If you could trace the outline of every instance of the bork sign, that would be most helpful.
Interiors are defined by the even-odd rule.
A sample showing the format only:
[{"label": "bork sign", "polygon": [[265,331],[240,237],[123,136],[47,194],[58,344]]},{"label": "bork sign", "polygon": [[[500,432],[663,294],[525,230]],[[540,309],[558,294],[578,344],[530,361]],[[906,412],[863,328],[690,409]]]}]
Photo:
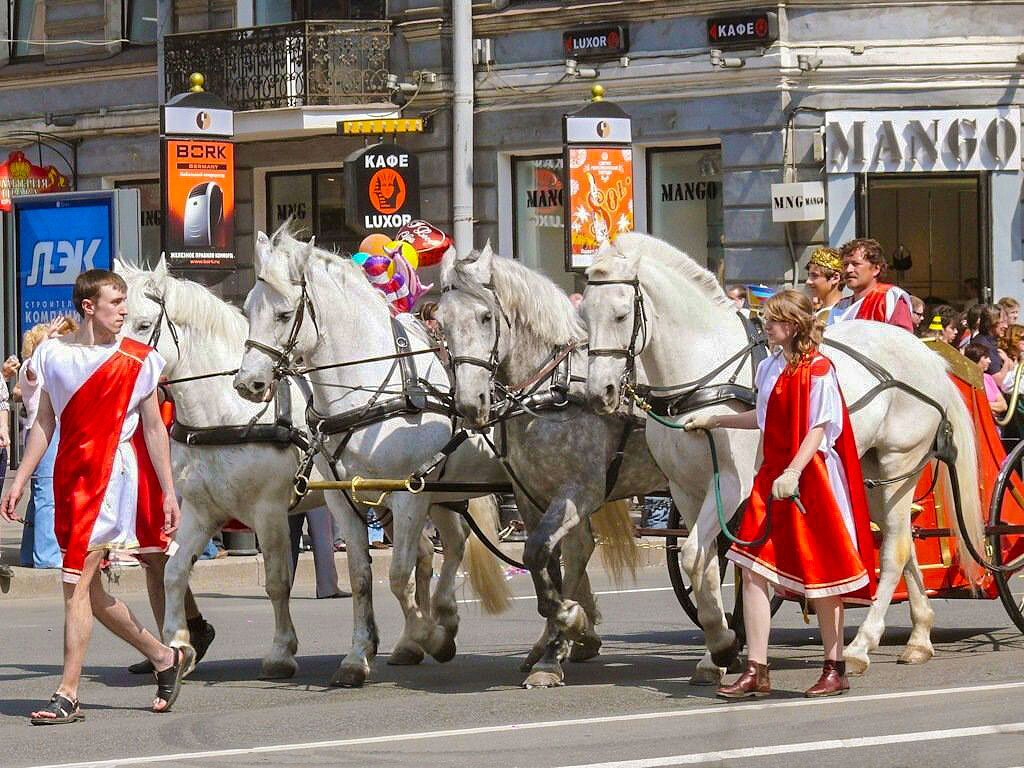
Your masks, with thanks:
[{"label": "bork sign", "polygon": [[420,216],[420,194],[418,158],[415,154],[397,144],[381,143],[359,151],[348,158],[345,163],[348,200],[346,211],[350,227],[364,233],[380,232],[393,236],[402,227]]}]

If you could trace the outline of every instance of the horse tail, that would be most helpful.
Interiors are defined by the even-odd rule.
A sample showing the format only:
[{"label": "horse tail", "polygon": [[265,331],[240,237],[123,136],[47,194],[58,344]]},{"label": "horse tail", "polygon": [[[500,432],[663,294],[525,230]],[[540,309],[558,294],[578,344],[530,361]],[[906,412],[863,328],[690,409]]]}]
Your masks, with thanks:
[{"label": "horse tail", "polygon": [[[970,541],[977,553],[984,554],[984,529],[985,521],[981,507],[977,444],[975,435],[973,418],[955,384],[947,379],[946,415],[953,432],[953,439],[957,454],[955,465],[962,507],[964,528],[960,527],[953,508],[947,508],[947,519],[956,536],[961,567],[972,584],[980,574],[980,567],[970,553],[964,539]],[[945,495],[950,507],[954,499],[950,488]],[[948,482],[948,478],[944,478],[944,487]]]},{"label": "horse tail", "polygon": [[[463,561],[463,567],[467,573],[472,590],[480,599],[484,612],[491,615],[502,613],[511,607],[511,595],[502,565],[476,535],[470,534]],[[494,543],[498,543],[498,510],[493,495],[469,499],[468,513],[480,530]]]},{"label": "horse tail", "polygon": [[639,564],[639,553],[628,503],[624,499],[606,503],[591,516],[591,523],[594,536],[599,545],[602,564],[616,584],[622,584],[624,575],[627,569],[635,582],[637,568]]}]

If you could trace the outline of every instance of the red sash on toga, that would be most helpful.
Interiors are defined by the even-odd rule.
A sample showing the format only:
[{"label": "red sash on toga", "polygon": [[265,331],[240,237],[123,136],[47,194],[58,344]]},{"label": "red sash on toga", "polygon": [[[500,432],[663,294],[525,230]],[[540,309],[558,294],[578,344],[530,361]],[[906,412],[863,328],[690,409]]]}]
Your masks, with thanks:
[{"label": "red sash on toga", "polygon": [[[834,446],[845,473],[856,530],[856,542],[852,542],[834,495],[823,455],[819,450],[800,475],[799,489],[806,516],[790,501],[773,501],[770,533],[766,541],[754,547],[732,546],[729,558],[754,569],[790,593],[805,594],[810,598],[844,595],[844,599],[869,603],[875,591],[874,548],[862,475],[849,415],[843,401],[843,429]],[[738,538],[750,541],[759,538],[764,532],[766,507],[774,480],[787,468],[809,430],[811,378],[828,374],[833,364],[828,359],[818,355],[782,372],[771,393],[765,419],[762,464],[757,473],[751,497],[738,532]]]},{"label": "red sash on toga", "polygon": [[[123,425],[142,363],[151,350],[147,346],[129,339],[122,339],[118,350],[91,375],[73,395],[61,413],[59,443],[54,467],[55,533],[59,546],[64,553],[63,566],[65,581],[77,582],[83,567],[94,525],[107,489]],[[139,470],[140,484],[144,473],[141,460]],[[140,487],[139,502],[144,498]]]},{"label": "red sash on toga", "polygon": [[913,321],[907,301],[901,297],[897,297],[892,317],[887,317],[887,295],[890,289],[896,289],[892,284],[877,283],[864,297],[860,304],[856,319],[871,320],[895,325],[913,333]]}]

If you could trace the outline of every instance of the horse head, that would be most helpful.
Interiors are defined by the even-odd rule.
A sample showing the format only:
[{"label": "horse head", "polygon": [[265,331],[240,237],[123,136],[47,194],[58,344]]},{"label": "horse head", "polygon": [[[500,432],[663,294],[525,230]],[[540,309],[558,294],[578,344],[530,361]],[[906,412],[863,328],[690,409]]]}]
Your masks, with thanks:
[{"label": "horse head", "polygon": [[179,362],[180,352],[176,331],[171,331],[171,322],[167,315],[168,294],[174,278],[170,277],[166,261],[162,257],[153,271],[144,270],[117,260],[114,268],[126,281],[128,288],[126,304],[128,311],[121,335],[154,347],[166,362],[165,371],[169,376]]},{"label": "horse head", "polygon": [[455,383],[455,407],[471,427],[481,426],[489,417],[495,372],[508,352],[511,334],[493,289],[494,254],[489,242],[481,249],[460,257],[452,247],[444,256],[441,273],[444,289],[438,305],[437,318],[445,336],[454,369]]},{"label": "horse head", "polygon": [[589,330],[587,398],[591,406],[597,413],[608,414],[616,410],[620,402],[623,384],[631,373],[629,369],[644,339],[640,337],[642,308],[638,299],[639,251],[623,248],[617,240],[615,243],[605,242],[596,254],[593,265],[587,270],[588,283],[580,309]]},{"label": "horse head", "polygon": [[245,313],[249,322],[249,333],[239,370],[234,379],[234,387],[241,396],[255,403],[267,400],[277,378],[313,349],[318,339],[312,307],[305,279],[306,268],[315,248],[314,239],[306,243],[296,239],[286,230],[278,230],[271,239],[263,232],[258,233],[255,244],[254,263],[256,280],[245,301]]}]

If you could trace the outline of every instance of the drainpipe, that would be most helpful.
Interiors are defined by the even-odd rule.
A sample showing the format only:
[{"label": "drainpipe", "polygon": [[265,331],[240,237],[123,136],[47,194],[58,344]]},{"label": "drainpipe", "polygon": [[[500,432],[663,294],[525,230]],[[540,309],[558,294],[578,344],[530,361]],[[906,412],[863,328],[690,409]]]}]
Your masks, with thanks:
[{"label": "drainpipe", "polygon": [[471,0],[452,0],[453,33],[452,41],[453,93],[452,197],[453,201],[453,227],[455,246],[458,253],[465,254],[473,249],[473,137],[474,77],[472,55],[472,13]]}]

